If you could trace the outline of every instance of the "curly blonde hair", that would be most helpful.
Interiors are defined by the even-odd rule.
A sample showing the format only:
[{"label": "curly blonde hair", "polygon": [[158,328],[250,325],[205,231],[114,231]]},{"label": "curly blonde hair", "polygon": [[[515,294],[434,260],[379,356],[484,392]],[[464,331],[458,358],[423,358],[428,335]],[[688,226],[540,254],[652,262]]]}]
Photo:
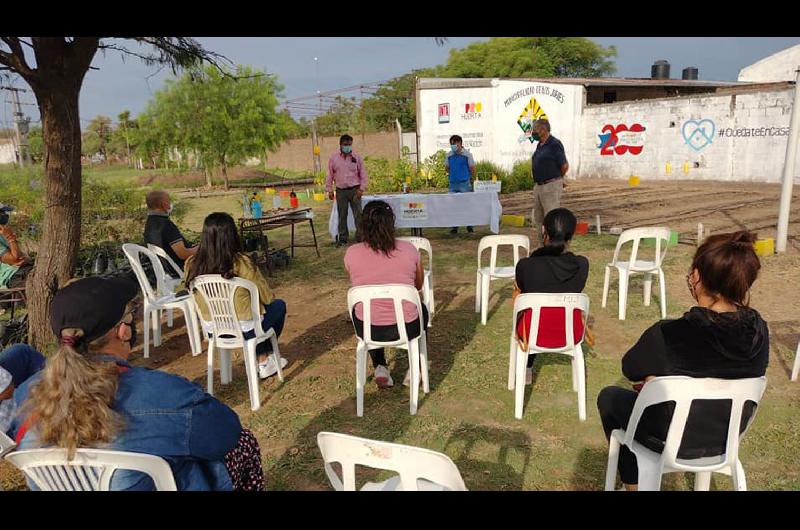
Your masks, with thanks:
[{"label": "curly blonde hair", "polygon": [[[123,425],[122,417],[112,408],[118,385],[118,372],[114,363],[93,360],[87,357],[88,347],[77,348],[68,342],[80,342],[83,330],[69,328],[62,330],[62,343],[58,350],[48,359],[40,380],[31,388],[30,397],[26,400],[25,407],[40,438],[41,445],[50,445],[66,449],[70,460],[74,457],[77,447],[89,447],[97,444],[110,442]],[[93,347],[101,347],[108,342],[104,337],[93,342]]]}]

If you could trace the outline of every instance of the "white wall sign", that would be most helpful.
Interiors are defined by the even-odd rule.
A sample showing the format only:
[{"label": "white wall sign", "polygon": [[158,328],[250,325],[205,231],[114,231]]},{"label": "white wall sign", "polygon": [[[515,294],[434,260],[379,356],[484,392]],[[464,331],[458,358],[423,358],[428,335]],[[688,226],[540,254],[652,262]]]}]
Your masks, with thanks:
[{"label": "white wall sign", "polygon": [[475,192],[482,192],[487,191],[501,193],[501,188],[502,182],[498,180],[499,181],[486,181],[476,180],[474,183],[473,188]]}]

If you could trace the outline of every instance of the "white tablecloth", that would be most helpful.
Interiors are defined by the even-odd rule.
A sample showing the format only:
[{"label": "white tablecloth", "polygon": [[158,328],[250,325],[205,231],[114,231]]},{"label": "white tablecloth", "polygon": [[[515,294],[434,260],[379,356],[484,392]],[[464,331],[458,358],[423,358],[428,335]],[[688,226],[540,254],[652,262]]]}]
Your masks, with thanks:
[{"label": "white tablecloth", "polygon": [[[383,200],[392,207],[396,218],[396,228],[444,228],[460,226],[489,226],[493,233],[499,233],[499,228],[502,209],[497,192],[488,192],[409,194],[371,195],[362,197],[362,207],[372,200]],[[334,239],[338,233],[338,210],[335,200],[329,221],[329,232]],[[348,211],[348,229],[353,232],[355,228],[352,211]]]}]

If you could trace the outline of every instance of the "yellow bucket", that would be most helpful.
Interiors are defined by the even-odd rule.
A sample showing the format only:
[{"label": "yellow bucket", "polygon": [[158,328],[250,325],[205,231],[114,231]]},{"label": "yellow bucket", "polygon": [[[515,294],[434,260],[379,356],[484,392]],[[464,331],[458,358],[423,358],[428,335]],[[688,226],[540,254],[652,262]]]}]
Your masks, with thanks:
[{"label": "yellow bucket", "polygon": [[268,195],[274,195],[276,192],[277,191],[273,188],[271,188],[267,187],[266,189],[265,187],[265,193]]},{"label": "yellow bucket", "polygon": [[318,202],[321,202],[325,200],[325,194],[323,193],[314,193],[313,196],[314,200]]},{"label": "yellow bucket", "polygon": [[639,186],[640,182],[640,177],[638,176],[630,176],[629,179],[629,186],[631,187],[635,187]]},{"label": "yellow bucket", "polygon": [[754,244],[756,254],[760,256],[769,256],[775,254],[774,239],[770,238],[765,239],[761,239],[757,240]]},{"label": "yellow bucket", "polygon": [[502,215],[501,219],[501,223],[504,225],[514,226],[521,227],[525,226],[525,217],[521,215]]}]

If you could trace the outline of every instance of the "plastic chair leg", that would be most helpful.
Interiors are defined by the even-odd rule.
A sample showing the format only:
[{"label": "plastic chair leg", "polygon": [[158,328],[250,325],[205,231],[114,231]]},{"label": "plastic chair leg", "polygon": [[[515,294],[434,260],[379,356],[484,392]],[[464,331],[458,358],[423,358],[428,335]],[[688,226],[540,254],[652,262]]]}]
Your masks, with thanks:
[{"label": "plastic chair leg", "polygon": [[661,313],[662,319],[667,319],[666,300],[666,288],[664,275],[663,270],[659,269],[659,281],[660,297]]},{"label": "plastic chair leg", "polygon": [[528,355],[522,353],[518,351],[516,357],[516,364],[515,368],[516,372],[515,383],[515,419],[522,419],[523,411],[525,386],[525,373]]},{"label": "plastic chair leg", "polygon": [[151,316],[153,336],[153,344],[155,348],[161,345],[161,337],[160,314],[160,310],[155,310],[151,312]]},{"label": "plastic chair leg", "polygon": [[712,472],[699,472],[695,474],[694,491],[709,491]]},{"label": "plastic chair leg", "polygon": [[619,320],[625,320],[626,316],[626,307],[628,286],[629,276],[627,272],[620,271],[619,280]]},{"label": "plastic chair leg", "polygon": [[220,374],[221,384],[229,384],[232,380],[232,353],[230,349],[220,349]]},{"label": "plastic chair leg", "polygon": [[430,313],[429,326],[430,324],[430,320],[432,320],[432,317],[435,312],[435,304],[434,291],[433,287],[432,272],[428,278],[429,297],[430,303],[429,311]]},{"label": "plastic chair leg", "polygon": [[651,298],[653,275],[646,272],[644,282],[644,296],[643,300],[644,306],[649,307],[651,302]]},{"label": "plastic chair leg", "polygon": [[576,354],[574,359],[577,375],[578,410],[579,420],[584,422],[586,419],[586,392],[585,369],[585,362],[581,346],[580,344],[576,346]]},{"label": "plastic chair leg", "polygon": [[410,373],[410,415],[416,415],[418,407],[420,374],[420,366],[419,339],[415,340],[411,340],[408,346]]},{"label": "plastic chair leg", "polygon": [[173,311],[172,309],[168,309],[166,310],[167,316],[167,324],[169,328],[173,328]]},{"label": "plastic chair leg", "polygon": [[611,269],[608,265],[605,269],[604,287],[603,290],[601,307],[604,308],[607,306],[607,300],[609,289]]},{"label": "plastic chair leg", "polygon": [[618,463],[620,448],[620,444],[616,438],[612,436],[609,441],[609,449],[606,474],[605,487],[605,491],[615,491],[615,486]]},{"label": "plastic chair leg", "polygon": [[209,340],[207,358],[207,392],[213,396],[213,362],[215,351],[215,344],[213,339]]},{"label": "plastic chair leg", "polygon": [[425,332],[422,332],[420,339],[420,368],[422,381],[423,391],[426,395],[430,392],[429,381],[428,358],[427,345],[427,337]]},{"label": "plastic chair leg", "polygon": [[487,275],[483,275],[481,285],[481,323],[485,326],[487,322],[488,313],[489,297],[490,284],[491,278]]},{"label": "plastic chair leg", "polygon": [[150,338],[150,328],[151,318],[150,311],[149,307],[145,306],[143,316],[144,340],[143,348],[143,352],[144,358],[149,358]]},{"label": "plastic chair leg", "polygon": [[481,312],[482,280],[482,274],[479,272],[476,273],[475,305],[475,312]]},{"label": "plastic chair leg", "polygon": [[201,347],[202,345],[197,326],[197,322],[190,304],[184,304],[183,310],[187,334],[189,338],[190,346],[193,356],[199,355],[201,352]]},{"label": "plastic chair leg", "polygon": [[741,461],[737,460],[735,469],[731,475],[732,476],[734,491],[747,491],[747,485],[745,473]]},{"label": "plastic chair leg", "polygon": [[512,328],[509,350],[509,358],[508,381],[507,386],[509,390],[514,390],[515,375],[516,369],[516,356],[523,353],[518,352],[518,346],[517,344],[514,330]]},{"label": "plastic chair leg", "polygon": [[366,353],[367,351],[365,345],[359,341],[356,354],[356,399],[357,417],[363,417],[364,395],[364,388],[366,376]]},{"label": "plastic chair leg", "polygon": [[[573,352],[571,361],[572,379],[572,388],[573,392],[578,392],[579,385],[578,382],[577,359],[575,350]],[[577,345],[576,348],[577,350]]]},{"label": "plastic chair leg", "polygon": [[277,374],[279,381],[284,382],[284,377],[281,365],[281,357],[278,345],[277,337],[273,334],[270,339],[272,345],[273,351],[272,355],[277,367]]},{"label": "plastic chair leg", "polygon": [[639,471],[638,491],[660,491],[662,474],[662,470],[660,466],[642,458],[637,458],[637,464]]},{"label": "plastic chair leg", "polygon": [[800,370],[800,341],[798,345],[791,375],[791,381],[797,381]]},{"label": "plastic chair leg", "polygon": [[245,356],[245,364],[248,381],[248,386],[251,404],[251,410],[256,412],[260,407],[259,392],[258,388],[259,380],[256,360],[255,343],[254,339],[246,341],[244,350]]}]

